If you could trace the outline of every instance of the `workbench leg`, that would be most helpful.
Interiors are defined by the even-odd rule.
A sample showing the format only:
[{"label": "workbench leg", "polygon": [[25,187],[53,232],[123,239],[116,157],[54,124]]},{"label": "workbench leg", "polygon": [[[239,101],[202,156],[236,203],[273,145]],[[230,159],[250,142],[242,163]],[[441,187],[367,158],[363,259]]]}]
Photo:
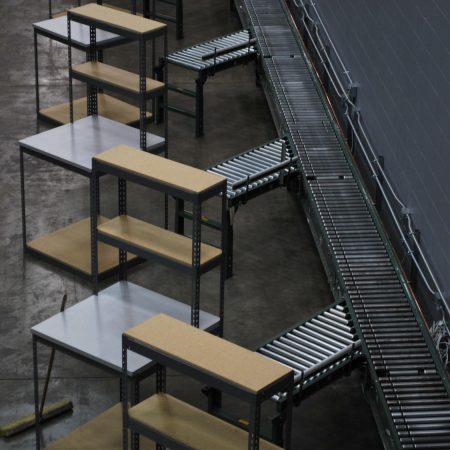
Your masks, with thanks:
[{"label": "workbench leg", "polygon": [[293,399],[294,379],[292,374],[292,378],[289,384],[287,391],[287,397],[285,407],[286,408],[285,415],[286,419],[285,424],[285,435],[284,446],[285,450],[289,450],[292,448],[291,443],[292,418],[293,406]]},{"label": "workbench leg", "polygon": [[232,215],[232,213],[229,209],[227,212],[227,217],[225,227],[226,225],[226,231],[227,235],[226,242],[227,249],[226,250],[226,257],[227,261],[226,262],[227,266],[226,271],[226,279],[233,277],[233,243],[234,233]]},{"label": "workbench leg", "polygon": [[[139,403],[139,381],[135,380],[132,380],[130,384],[131,392],[131,401],[132,405],[135,405]],[[139,433],[135,432],[131,432],[131,449],[134,450],[139,450]]]},{"label": "workbench leg", "polygon": [[201,72],[196,80],[196,112],[195,116],[196,126],[196,137],[201,137],[204,133],[204,85],[206,81],[206,76]]},{"label": "workbench leg", "polygon": [[41,429],[40,425],[39,402],[39,380],[38,376],[37,345],[37,339],[33,334],[33,342],[32,340],[33,348],[33,371],[34,389],[35,411],[35,424],[36,446],[36,450],[40,450],[41,446]]},{"label": "workbench leg", "polygon": [[251,404],[250,408],[249,423],[248,450],[259,450],[259,446],[260,414],[260,404],[259,400],[255,400],[255,403]]},{"label": "workbench leg", "polygon": [[25,189],[24,166],[23,150],[20,146],[20,172],[21,194],[21,201],[22,223],[22,236],[23,250],[25,254],[27,249],[26,224],[26,206]]},{"label": "workbench leg", "polygon": [[184,35],[183,30],[183,0],[176,0],[176,37],[179,41],[179,39],[183,39]]},{"label": "workbench leg", "polygon": [[281,447],[283,446],[284,439],[284,432],[285,416],[285,412],[284,401],[281,408],[276,416],[272,418],[272,441],[277,445]]},{"label": "workbench leg", "polygon": [[[119,216],[126,215],[127,211],[126,202],[126,180],[119,177],[118,182],[119,212],[118,210]],[[126,280],[127,276],[126,277],[127,263],[127,253],[125,250],[119,249],[119,280]]]},{"label": "workbench leg", "polygon": [[184,235],[184,226],[185,222],[184,213],[184,200],[179,199],[175,199],[175,218],[174,222],[175,228],[175,233],[179,234]]},{"label": "workbench leg", "polygon": [[34,33],[34,45],[35,79],[35,94],[36,98],[35,100],[36,108],[36,112],[37,118],[39,118],[40,102],[39,78],[38,52],[38,44],[37,31],[35,28]]}]

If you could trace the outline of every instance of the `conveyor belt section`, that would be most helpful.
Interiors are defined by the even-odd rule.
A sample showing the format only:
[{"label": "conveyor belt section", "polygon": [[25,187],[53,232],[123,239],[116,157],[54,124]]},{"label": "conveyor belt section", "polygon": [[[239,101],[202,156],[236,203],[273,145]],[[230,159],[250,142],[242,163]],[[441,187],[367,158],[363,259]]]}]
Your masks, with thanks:
[{"label": "conveyor belt section", "polygon": [[[450,389],[449,382],[424,323],[389,247],[388,241],[379,223],[369,197],[356,171],[336,126],[320,84],[303,50],[299,48],[298,56],[292,57],[272,55],[261,60],[282,126],[293,144],[293,151],[297,154],[308,203],[308,213],[316,224],[319,242],[324,241],[341,285],[349,300],[349,307],[367,359],[374,392],[372,404],[381,412],[380,433],[385,444],[391,448],[414,449],[450,449]],[[259,7],[264,19],[269,8],[277,16],[284,8],[279,0],[244,0],[251,21],[263,33],[270,34],[270,28],[264,29],[258,25]],[[268,38],[257,35],[258,45],[264,45]]]},{"label": "conveyor belt section", "polygon": [[[284,364],[292,368],[295,374],[295,394],[303,392],[318,381],[326,377],[350,363],[360,356],[360,342],[352,325],[345,303],[341,302],[332,305],[310,319],[299,324],[284,332],[259,348],[258,352],[268,357]],[[274,400],[281,401],[285,398],[284,394],[275,395]]]},{"label": "conveyor belt section", "polygon": [[280,138],[235,156],[214,166],[206,170],[209,172],[218,174],[227,177],[227,196],[230,201],[241,199],[244,195],[247,199],[250,193],[253,196],[258,195],[268,189],[277,186],[283,185],[289,175],[297,173],[296,159],[293,155],[291,148],[286,138]]},{"label": "conveyor belt section", "polygon": [[[216,38],[210,41],[204,42],[175,52],[168,55],[166,60],[171,63],[178,65],[190,70],[201,71],[215,68],[245,59],[256,56],[256,49],[254,45],[249,45],[251,37],[247,30],[243,30],[238,32]],[[207,59],[203,59],[206,55],[234,46],[243,46],[243,48],[223,54],[217,56],[213,56]]]},{"label": "conveyor belt section", "polygon": [[381,238],[371,218],[362,194],[354,180],[310,181],[312,195],[333,255],[339,267],[347,293],[350,299],[388,410],[402,449],[450,449],[450,398],[425,340],[423,324],[418,322],[405,295],[404,290]]}]

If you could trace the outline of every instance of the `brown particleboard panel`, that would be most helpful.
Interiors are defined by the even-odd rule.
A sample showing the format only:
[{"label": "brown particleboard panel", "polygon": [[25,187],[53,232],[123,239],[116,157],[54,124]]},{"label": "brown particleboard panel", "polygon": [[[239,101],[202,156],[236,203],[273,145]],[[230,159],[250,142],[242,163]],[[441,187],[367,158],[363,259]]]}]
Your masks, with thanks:
[{"label": "brown particleboard panel", "polygon": [[[138,122],[140,118],[140,112],[138,107],[130,104],[108,95],[100,93],[98,96],[98,114],[109,119],[128,125],[133,124]],[[40,114],[55,122],[59,123],[63,125],[70,123],[70,103],[66,102],[61,104],[46,108],[40,110]],[[87,117],[87,98],[83,97],[75,100],[73,104],[74,108],[74,121]],[[152,114],[147,111],[147,119],[151,118]]]},{"label": "brown particleboard panel", "polygon": [[[236,450],[248,448],[248,432],[188,404],[167,394],[156,394],[128,410],[131,418],[179,442],[197,450]],[[282,448],[260,438],[260,450],[277,450]]]},{"label": "brown particleboard panel", "polygon": [[[57,261],[80,271],[91,276],[91,252],[90,229],[90,218],[86,218],[49,234],[36,239],[27,243],[28,247],[45,255]],[[118,265],[118,249],[99,242],[99,274],[114,268]],[[99,215],[99,223],[107,222],[109,219]],[[128,254],[129,260],[136,256]]]},{"label": "brown particleboard panel", "polygon": [[123,11],[95,4],[96,3],[90,3],[85,5],[71,9],[70,11],[75,15],[94,20],[100,24],[110,25],[117,28],[116,34],[120,34],[120,30],[138,34],[144,34],[151,35],[159,32],[166,27],[166,24],[149,19]]},{"label": "brown particleboard panel", "polygon": [[203,331],[163,314],[160,314],[126,331],[127,336],[170,358],[209,374],[228,383],[253,393],[258,393],[291,373],[291,369],[260,354],[246,349],[209,333]]},{"label": "brown particleboard panel", "polygon": [[[119,403],[88,422],[82,425],[67,435],[57,440],[45,448],[48,450],[122,450],[122,408],[120,403]],[[140,437],[140,450],[153,450],[156,448],[154,442],[144,437]]]},{"label": "brown particleboard panel", "polygon": [[[83,75],[95,80],[105,82],[113,86],[119,87],[136,94],[140,94],[139,81],[139,75],[110,65],[99,62],[87,62],[72,67],[73,73]],[[164,83],[147,77],[146,80],[146,90],[147,94],[154,92],[162,91],[164,88]]]},{"label": "brown particleboard panel", "polygon": [[[189,238],[132,217],[126,215],[122,215],[103,223],[98,226],[98,231],[118,240],[134,245],[144,250],[172,260],[190,267],[192,266],[192,240]],[[201,265],[211,261],[221,255],[221,249],[202,243],[201,248]]]},{"label": "brown particleboard panel", "polygon": [[201,170],[178,162],[145,152],[140,151],[125,145],[122,145],[106,151],[95,156],[95,159],[112,166],[167,186],[173,187],[190,193],[199,194],[215,187],[226,180],[224,177]]}]

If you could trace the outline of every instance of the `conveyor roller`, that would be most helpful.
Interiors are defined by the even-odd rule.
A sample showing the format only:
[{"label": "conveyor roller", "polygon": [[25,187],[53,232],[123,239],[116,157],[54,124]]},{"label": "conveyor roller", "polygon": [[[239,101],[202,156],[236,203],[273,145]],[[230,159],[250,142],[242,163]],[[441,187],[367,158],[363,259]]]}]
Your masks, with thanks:
[{"label": "conveyor roller", "polygon": [[[308,320],[298,324],[262,346],[258,350],[261,354],[278,361],[292,368],[295,374],[295,393],[303,392],[310,386],[319,380],[342,368],[360,356],[360,341],[355,332],[345,304],[341,302],[332,305]],[[285,397],[282,393],[274,397],[274,400],[283,401]]]},{"label": "conveyor roller", "polygon": [[253,191],[261,190],[269,185],[283,185],[284,177],[297,172],[297,168],[296,164],[297,158],[293,154],[287,139],[282,138],[270,142],[233,157],[207,169],[209,172],[218,174],[227,177],[227,196],[229,200],[237,199],[240,197]]}]

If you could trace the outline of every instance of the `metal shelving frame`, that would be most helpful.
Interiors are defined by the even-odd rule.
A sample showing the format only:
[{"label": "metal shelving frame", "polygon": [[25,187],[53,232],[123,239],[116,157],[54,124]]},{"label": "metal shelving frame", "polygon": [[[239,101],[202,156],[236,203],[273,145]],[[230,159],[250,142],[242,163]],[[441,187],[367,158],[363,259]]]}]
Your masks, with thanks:
[{"label": "metal shelving frame", "polygon": [[[155,49],[154,40],[156,37],[163,36],[164,42],[163,53],[167,56],[168,46],[167,27],[165,26],[160,30],[147,33],[140,33],[77,14],[75,10],[69,10],[67,14],[68,38],[69,89],[70,103],[70,119],[73,123],[73,78],[77,79],[88,84],[88,115],[96,115],[98,112],[97,97],[99,89],[104,89],[124,95],[130,96],[130,91],[114,85],[105,81],[95,80],[90,77],[75,73],[72,68],[72,54],[71,21],[75,21],[90,27],[90,48],[88,54],[88,61],[97,61],[96,40],[96,29],[101,29],[124,37],[129,40],[138,42],[139,48],[139,94],[133,96],[139,98],[140,117],[139,121],[140,137],[140,146],[142,150],[146,150],[147,112],[147,100],[161,95],[159,92],[147,94],[146,90],[147,68],[147,41],[152,40],[153,44],[152,61],[152,71],[154,67],[155,55]],[[165,149],[165,157],[168,158],[168,128],[167,105],[168,99],[167,82],[165,82],[163,92],[163,110]],[[164,72],[164,80],[167,80],[167,67]]]},{"label": "metal shelving frame", "polygon": [[[142,258],[153,260],[191,275],[192,290],[191,297],[191,325],[199,327],[200,299],[200,276],[205,273],[220,265],[220,293],[219,308],[220,326],[219,335],[223,336],[224,302],[224,284],[226,276],[226,236],[225,227],[227,210],[226,203],[226,180],[215,186],[200,193],[193,193],[176,187],[172,187],[102,162],[94,158],[92,167],[91,190],[91,239],[94,244],[92,248],[92,279],[95,293],[98,289],[98,275],[97,271],[98,263],[97,242],[102,242],[119,248],[119,272],[121,279],[126,279],[126,255],[128,251]],[[112,175],[119,178],[118,199],[118,215],[125,215],[127,210],[126,191],[126,183],[129,181],[163,193],[167,196],[174,197],[176,202],[181,201],[192,202],[193,210],[192,241],[192,264],[188,266],[146,250],[100,232],[97,227],[97,220],[100,204],[98,184],[99,177],[104,174]],[[201,204],[205,201],[221,194],[221,255],[204,264],[200,264],[202,209]]]},{"label": "metal shelving frame", "polygon": [[[122,386],[123,390],[122,399],[124,414],[123,422],[124,428],[124,437],[128,429],[147,436],[157,442],[157,449],[169,448],[178,449],[191,449],[186,446],[181,446],[176,442],[130,418],[128,414],[127,383],[127,351],[129,350],[150,358],[157,363],[156,370],[156,393],[166,393],[166,367],[195,379],[217,391],[232,395],[249,404],[250,408],[248,430],[248,450],[259,450],[261,410],[261,403],[279,392],[286,392],[285,450],[291,450],[290,440],[292,419],[292,394],[294,386],[293,374],[287,376],[267,387],[264,391],[257,393],[250,392],[244,388],[230,383],[216,376],[178,360],[135,340],[124,333],[122,337],[122,367],[123,377]],[[128,450],[128,442],[124,440],[124,450]]]},{"label": "metal shelving frame", "polygon": [[[47,30],[45,30],[35,25],[41,23],[39,22],[33,25],[34,37],[34,60],[35,86],[36,108],[36,114],[38,119],[47,121],[53,124],[60,125],[60,122],[42,114],[40,110],[40,96],[39,73],[39,63],[38,40],[38,36],[42,36],[64,45],[68,45],[68,37],[63,37],[57,34]],[[99,61],[103,61],[103,50],[127,43],[126,39],[118,37],[117,39],[111,40],[104,42],[96,43],[97,57]],[[90,49],[90,44],[77,43],[76,41],[72,41],[72,47],[85,53],[87,59]],[[52,11],[52,0],[49,0],[49,19],[54,19]],[[101,5],[104,0],[96,0],[97,4]],[[81,6],[81,0],[77,0],[77,6]]]}]

